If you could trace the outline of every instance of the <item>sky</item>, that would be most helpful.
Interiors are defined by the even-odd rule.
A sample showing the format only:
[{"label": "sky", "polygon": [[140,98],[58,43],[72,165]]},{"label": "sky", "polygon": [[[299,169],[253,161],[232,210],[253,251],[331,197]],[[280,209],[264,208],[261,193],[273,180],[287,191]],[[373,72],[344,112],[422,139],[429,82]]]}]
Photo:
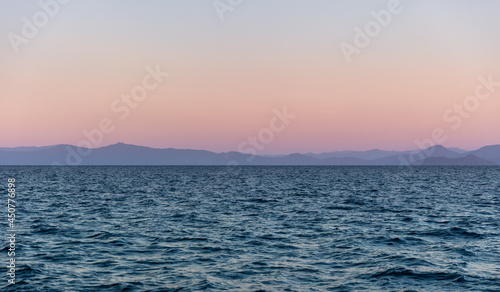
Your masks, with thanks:
[{"label": "sky", "polygon": [[[131,1],[127,0],[19,1],[0,0],[0,147],[41,146],[60,144],[103,146],[120,142],[159,148],[203,149],[218,152],[241,150],[242,144],[251,145],[261,154],[324,152],[343,150],[406,150],[434,144],[473,150],[485,145],[500,144],[500,56],[500,41],[498,37],[500,2],[492,0],[349,1],[305,0],[213,0]],[[283,111],[289,115],[290,119],[283,119]]]}]

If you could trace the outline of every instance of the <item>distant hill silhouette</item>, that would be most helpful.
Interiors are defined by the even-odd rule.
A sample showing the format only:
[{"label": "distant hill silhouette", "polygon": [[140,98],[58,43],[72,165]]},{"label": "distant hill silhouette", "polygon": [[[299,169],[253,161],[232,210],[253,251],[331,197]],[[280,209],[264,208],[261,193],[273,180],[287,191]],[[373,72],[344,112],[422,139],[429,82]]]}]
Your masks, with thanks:
[{"label": "distant hill silhouette", "polygon": [[427,158],[421,161],[419,161],[419,165],[475,165],[497,165],[496,163],[480,158],[472,154],[466,155],[468,156],[458,158],[436,157]]},{"label": "distant hill silhouette", "polygon": [[495,163],[500,164],[500,145],[489,145],[491,146],[486,146],[474,151],[469,152],[478,157],[495,162]]},{"label": "distant hill silhouette", "polygon": [[385,151],[376,149],[367,151],[343,151],[318,154],[309,153],[305,154],[275,155],[253,155],[237,152],[231,152],[217,153],[203,150],[181,149],[166,148],[160,149],[121,143],[111,145],[94,149],[90,149],[69,145],[59,145],[40,147],[28,147],[0,148],[0,165],[496,165],[500,164],[500,145],[485,146],[474,151],[466,152],[460,149],[451,150],[440,145],[433,146],[426,149],[407,151]]}]

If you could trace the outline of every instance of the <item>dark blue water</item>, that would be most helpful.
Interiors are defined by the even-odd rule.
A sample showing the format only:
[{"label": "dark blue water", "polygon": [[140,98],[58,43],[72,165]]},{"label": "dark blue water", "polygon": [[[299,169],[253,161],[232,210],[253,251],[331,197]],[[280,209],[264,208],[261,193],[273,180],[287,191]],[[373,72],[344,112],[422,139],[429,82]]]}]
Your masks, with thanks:
[{"label": "dark blue water", "polygon": [[[1,167],[0,172],[0,189],[6,206],[7,177],[15,177],[17,181],[18,247],[17,285],[6,287],[7,242],[2,245],[2,291],[345,291],[500,291],[500,167],[135,167]],[[5,236],[7,226],[3,223],[0,230]]]}]

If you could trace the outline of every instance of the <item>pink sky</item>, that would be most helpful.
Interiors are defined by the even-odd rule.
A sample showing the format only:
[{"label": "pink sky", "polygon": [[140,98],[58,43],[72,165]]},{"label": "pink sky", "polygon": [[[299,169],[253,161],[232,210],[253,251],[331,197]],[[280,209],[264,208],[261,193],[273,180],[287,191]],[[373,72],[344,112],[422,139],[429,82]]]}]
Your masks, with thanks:
[{"label": "pink sky", "polygon": [[[457,130],[452,128],[453,123],[443,120],[443,113],[473,94],[480,76],[489,77],[500,82],[499,42],[485,31],[493,29],[484,18],[497,19],[483,7],[456,7],[445,15],[430,11],[414,3],[400,14],[349,64],[338,47],[341,42],[352,42],[355,26],[362,26],[370,20],[370,10],[384,9],[386,0],[358,6],[343,16],[333,7],[309,7],[298,21],[293,17],[300,9],[286,8],[280,15],[278,7],[261,7],[257,4],[243,5],[222,23],[209,6],[199,7],[196,14],[180,3],[177,11],[185,16],[167,20],[145,16],[155,7],[139,7],[139,12],[123,11],[114,17],[112,8],[103,8],[94,22],[80,11],[89,4],[76,3],[67,7],[17,54],[12,51],[8,42],[2,48],[2,66],[0,70],[0,147],[76,144],[86,139],[81,131],[95,129],[103,118],[111,119],[117,129],[105,135],[101,146],[121,142],[154,147],[204,149],[218,152],[236,150],[239,144],[269,125],[274,109],[286,108],[297,117],[264,148],[261,153],[323,152],[338,150],[366,150],[370,149],[403,150],[417,148],[414,141],[429,138],[434,128],[443,128],[447,136],[444,146],[472,149],[491,144],[500,144],[500,137],[497,130],[500,125],[500,86],[487,100],[483,100]],[[110,105],[123,94],[128,94],[148,74],[145,68],[158,65],[171,74],[122,121]],[[37,6],[16,9],[8,20],[5,33],[21,30],[21,16],[36,13]],[[133,13],[138,13],[135,27]],[[466,14],[468,21],[460,20]],[[460,22],[462,27],[451,25]]]}]

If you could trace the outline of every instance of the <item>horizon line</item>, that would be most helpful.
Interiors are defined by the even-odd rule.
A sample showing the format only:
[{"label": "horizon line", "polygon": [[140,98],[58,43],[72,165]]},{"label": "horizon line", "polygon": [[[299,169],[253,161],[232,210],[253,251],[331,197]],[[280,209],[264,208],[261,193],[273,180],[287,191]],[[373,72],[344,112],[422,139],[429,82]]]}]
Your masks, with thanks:
[{"label": "horizon line", "polygon": [[[161,148],[141,145],[118,142],[114,143],[92,148],[85,147],[69,144],[59,144],[40,146],[24,146],[4,147],[0,147],[0,149],[33,148],[43,148],[59,146],[68,146],[89,149],[95,150],[98,149],[121,144],[126,145],[138,147],[143,147],[153,149],[162,150],[167,149],[186,150],[205,151],[219,154],[226,153],[235,152],[244,154],[248,154],[250,153],[240,152],[235,150],[218,152],[204,149],[184,148],[179,148],[167,147]],[[491,146],[500,145],[500,144],[493,144],[485,145],[473,150],[465,149],[456,146],[448,147],[444,146],[440,144],[435,144],[425,148],[410,149],[404,150],[385,150],[377,148],[373,148],[366,150],[334,150],[325,152],[317,153],[309,151],[307,152],[294,152],[286,154],[258,154],[258,156],[274,156],[298,154],[312,154],[319,155],[327,153],[338,152],[343,152],[347,151],[354,152],[365,152],[379,150],[377,151],[394,152],[402,152],[417,151],[431,148],[432,147],[440,146],[449,150],[454,151],[450,149],[457,149],[462,150],[467,152],[471,152],[480,149],[484,147]]]}]

